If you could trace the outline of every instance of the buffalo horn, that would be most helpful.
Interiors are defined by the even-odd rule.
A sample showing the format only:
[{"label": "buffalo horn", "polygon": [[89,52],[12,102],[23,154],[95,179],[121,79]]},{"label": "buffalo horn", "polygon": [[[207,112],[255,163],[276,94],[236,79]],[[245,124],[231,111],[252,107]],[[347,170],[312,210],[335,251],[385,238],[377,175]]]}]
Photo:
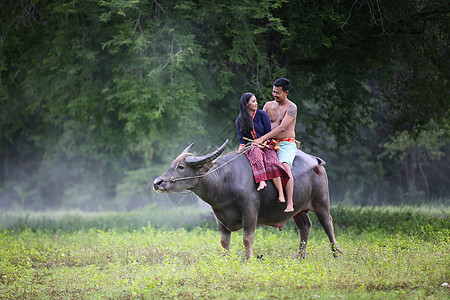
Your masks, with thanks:
[{"label": "buffalo horn", "polygon": [[185,161],[188,166],[200,166],[212,161],[220,155],[224,150],[227,145],[228,141],[228,139],[227,139],[222,146],[215,151],[209,154],[199,157],[194,156],[190,156],[186,157]]},{"label": "buffalo horn", "polygon": [[187,153],[190,151],[194,144],[195,143],[191,143],[189,146],[184,149],[180,155]]}]

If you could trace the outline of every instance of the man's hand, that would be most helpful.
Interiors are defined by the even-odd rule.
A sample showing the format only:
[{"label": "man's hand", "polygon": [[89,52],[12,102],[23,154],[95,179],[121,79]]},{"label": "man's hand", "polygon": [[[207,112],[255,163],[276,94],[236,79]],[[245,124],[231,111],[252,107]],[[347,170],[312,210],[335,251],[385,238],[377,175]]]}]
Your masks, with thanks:
[{"label": "man's hand", "polygon": [[265,147],[267,147],[267,141],[259,139],[257,139],[252,142],[252,146],[255,146],[261,149]]},{"label": "man's hand", "polygon": [[253,145],[255,146],[265,143],[265,140],[261,138],[256,138],[258,139],[253,140]]}]

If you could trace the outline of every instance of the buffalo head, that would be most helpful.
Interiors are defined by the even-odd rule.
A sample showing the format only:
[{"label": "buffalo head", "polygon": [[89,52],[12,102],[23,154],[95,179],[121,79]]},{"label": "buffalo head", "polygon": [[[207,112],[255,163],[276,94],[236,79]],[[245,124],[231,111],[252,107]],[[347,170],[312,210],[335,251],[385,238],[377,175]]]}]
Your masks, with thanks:
[{"label": "buffalo head", "polygon": [[227,145],[228,141],[227,139],[224,144],[212,153],[198,157],[190,153],[189,152],[194,143],[190,144],[171,164],[170,168],[163,174],[154,180],[153,185],[154,190],[160,193],[167,192],[181,192],[195,186],[211,162],[219,156],[224,150]]}]

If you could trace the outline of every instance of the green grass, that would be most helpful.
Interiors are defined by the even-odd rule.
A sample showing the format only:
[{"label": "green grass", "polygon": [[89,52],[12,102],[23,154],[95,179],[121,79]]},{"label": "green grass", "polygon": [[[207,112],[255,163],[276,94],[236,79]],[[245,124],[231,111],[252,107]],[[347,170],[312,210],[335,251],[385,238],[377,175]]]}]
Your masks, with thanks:
[{"label": "green grass", "polygon": [[276,228],[258,227],[254,247],[255,255],[263,255],[264,260],[254,259],[247,261],[243,258],[242,231],[233,233],[231,252],[225,256],[219,244],[219,235],[208,212],[199,212],[182,209],[166,211],[150,207],[141,211],[124,214],[113,213],[84,215],[79,212],[51,213],[4,214],[0,215],[0,299],[121,299],[140,298],[149,299],[168,298],[191,299],[287,299],[332,299],[450,299],[450,290],[441,284],[450,280],[450,228],[448,211],[405,208],[366,208],[334,207],[332,212],[336,228],[338,244],[343,252],[342,258],[333,259],[327,238],[312,213],[313,228],[308,246],[307,258],[301,261],[294,258],[298,248],[298,236],[291,221],[280,233]]}]

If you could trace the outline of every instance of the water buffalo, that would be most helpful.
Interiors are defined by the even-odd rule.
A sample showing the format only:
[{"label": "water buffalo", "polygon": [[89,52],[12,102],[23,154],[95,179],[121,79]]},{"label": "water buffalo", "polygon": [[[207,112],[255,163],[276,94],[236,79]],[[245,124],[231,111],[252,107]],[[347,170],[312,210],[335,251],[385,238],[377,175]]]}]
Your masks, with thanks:
[{"label": "water buffalo", "polygon": [[277,203],[278,196],[274,186],[271,182],[261,191],[257,191],[251,167],[246,156],[236,151],[221,155],[227,145],[228,139],[219,149],[207,155],[199,157],[195,156],[189,152],[193,145],[189,145],[171,164],[170,169],[153,181],[153,188],[158,192],[180,192],[186,190],[190,190],[211,206],[214,213],[221,236],[221,246],[228,251],[230,246],[231,232],[243,228],[243,241],[246,251],[246,258],[253,257],[253,244],[256,225],[266,225],[275,226],[280,229],[292,217],[300,234],[299,257],[304,258],[312,223],[307,213],[311,211],[315,212],[331,243],[331,247],[334,256],[338,256],[341,252],[337,247],[332,220],[329,210],[329,199],[328,182],[323,160],[298,150],[293,165],[292,171],[294,178],[294,213],[284,213],[286,203]]}]

